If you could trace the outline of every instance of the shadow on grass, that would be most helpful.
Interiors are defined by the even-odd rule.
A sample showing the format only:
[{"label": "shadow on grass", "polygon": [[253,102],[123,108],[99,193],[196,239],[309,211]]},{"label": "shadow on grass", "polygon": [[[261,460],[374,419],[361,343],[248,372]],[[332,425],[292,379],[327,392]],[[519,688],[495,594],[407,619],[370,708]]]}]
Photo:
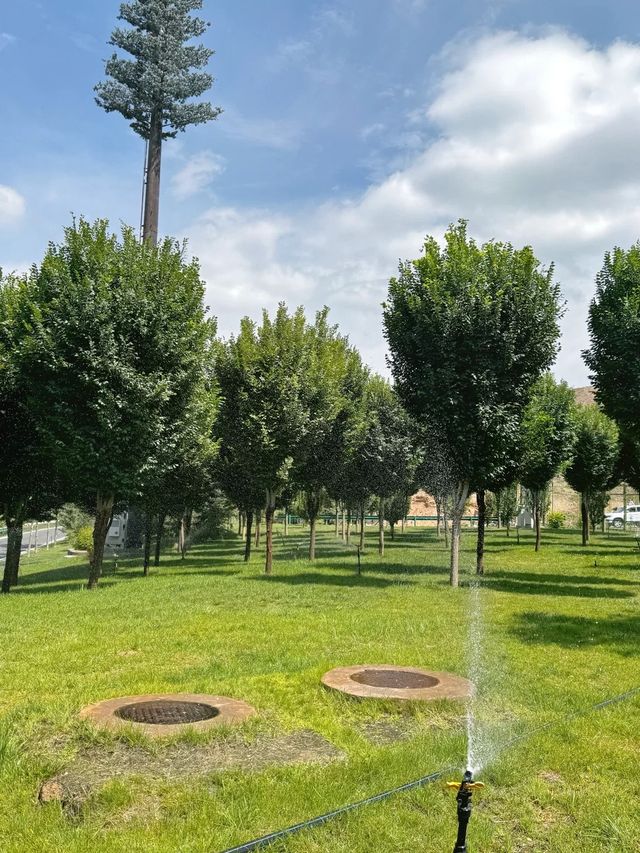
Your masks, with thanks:
[{"label": "shadow on grass", "polygon": [[571,583],[593,585],[606,585],[639,586],[640,582],[626,579],[621,579],[599,575],[584,576],[586,575],[557,574],[513,571],[509,572],[502,570],[497,571],[491,570],[484,576],[485,580],[500,579],[506,579],[511,581],[532,582],[538,584],[542,583],[559,584]]},{"label": "shadow on grass", "polygon": [[482,585],[485,589],[521,595],[544,595],[556,597],[571,597],[617,599],[635,598],[635,593],[629,591],[616,589],[609,587],[595,587],[578,583],[570,584],[566,583],[545,583],[543,578],[538,578],[537,582],[528,581],[524,582],[517,581],[518,575],[514,575],[502,578],[496,578],[489,575],[483,576]]},{"label": "shadow on grass", "polygon": [[596,620],[585,617],[547,614],[542,612],[528,612],[520,614],[510,633],[527,644],[553,644],[568,648],[582,648],[586,650],[596,646],[606,644],[622,655],[636,656],[638,651],[638,638],[640,634],[640,614]]},{"label": "shadow on grass", "polygon": [[308,572],[293,575],[258,575],[254,577],[244,577],[248,581],[256,581],[272,583],[281,583],[289,585],[310,585],[314,584],[332,586],[385,588],[400,585],[412,585],[410,580],[391,580],[365,574],[359,576],[355,573],[351,575],[326,575],[319,572]]}]

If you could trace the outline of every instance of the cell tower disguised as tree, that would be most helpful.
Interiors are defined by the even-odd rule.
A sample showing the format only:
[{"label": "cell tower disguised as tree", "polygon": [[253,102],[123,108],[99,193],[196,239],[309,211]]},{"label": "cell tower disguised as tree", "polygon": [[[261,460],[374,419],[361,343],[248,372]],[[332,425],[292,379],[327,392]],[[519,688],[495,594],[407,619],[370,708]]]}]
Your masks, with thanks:
[{"label": "cell tower disguised as tree", "polygon": [[208,102],[193,102],[211,88],[213,77],[205,69],[214,52],[201,44],[188,44],[205,32],[210,24],[189,13],[202,8],[202,0],[135,0],[121,5],[119,19],[129,24],[128,28],[118,27],[112,33],[110,44],[130,55],[131,59],[114,53],[106,63],[107,80],[96,85],[96,103],[108,112],[119,112],[129,121],[133,130],[148,142],[143,222],[143,237],[155,245],[158,235],[162,140],[174,137],[190,125],[206,123],[216,118],[222,111]]}]

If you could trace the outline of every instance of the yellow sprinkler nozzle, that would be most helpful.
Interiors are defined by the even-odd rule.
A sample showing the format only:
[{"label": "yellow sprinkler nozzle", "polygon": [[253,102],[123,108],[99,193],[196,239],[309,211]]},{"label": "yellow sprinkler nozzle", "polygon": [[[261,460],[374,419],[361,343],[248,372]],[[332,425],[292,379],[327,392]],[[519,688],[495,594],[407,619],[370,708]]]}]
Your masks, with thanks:
[{"label": "yellow sprinkler nozzle", "polygon": [[446,788],[454,790],[457,792],[464,786],[468,790],[473,791],[480,790],[485,788],[485,784],[481,782],[468,782],[450,781],[445,784]]}]

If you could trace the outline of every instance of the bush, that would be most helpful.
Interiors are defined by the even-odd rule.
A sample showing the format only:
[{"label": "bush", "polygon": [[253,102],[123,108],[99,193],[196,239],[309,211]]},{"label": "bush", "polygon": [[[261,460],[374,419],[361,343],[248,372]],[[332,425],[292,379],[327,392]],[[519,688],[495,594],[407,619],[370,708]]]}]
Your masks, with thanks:
[{"label": "bush", "polygon": [[551,512],[547,517],[547,527],[553,529],[557,529],[564,528],[566,523],[566,513],[559,511]]},{"label": "bush", "polygon": [[75,504],[67,503],[61,507],[57,514],[58,522],[71,539],[74,533],[84,526],[88,526],[92,523],[93,517],[83,508]]},{"label": "bush", "polygon": [[70,539],[71,545],[74,550],[85,550],[91,552],[93,545],[93,527],[90,525],[82,525],[73,532]]}]

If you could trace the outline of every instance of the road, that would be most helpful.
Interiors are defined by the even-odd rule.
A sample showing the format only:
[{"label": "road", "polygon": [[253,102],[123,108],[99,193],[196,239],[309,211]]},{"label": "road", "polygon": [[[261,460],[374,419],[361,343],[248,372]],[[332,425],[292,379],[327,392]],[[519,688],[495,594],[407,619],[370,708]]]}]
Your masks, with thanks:
[{"label": "road", "polygon": [[[37,536],[39,548],[46,546],[47,536],[46,526],[42,528],[39,525]],[[0,561],[3,562],[6,554],[7,536],[0,536]],[[25,530],[22,543],[23,553],[25,553],[27,549],[29,541],[29,531]],[[57,540],[59,541],[65,538],[65,532],[59,527],[57,533]],[[52,524],[49,529],[49,541],[52,545],[54,534],[54,527]],[[31,535],[31,543],[33,548],[36,536],[35,528]]]}]

